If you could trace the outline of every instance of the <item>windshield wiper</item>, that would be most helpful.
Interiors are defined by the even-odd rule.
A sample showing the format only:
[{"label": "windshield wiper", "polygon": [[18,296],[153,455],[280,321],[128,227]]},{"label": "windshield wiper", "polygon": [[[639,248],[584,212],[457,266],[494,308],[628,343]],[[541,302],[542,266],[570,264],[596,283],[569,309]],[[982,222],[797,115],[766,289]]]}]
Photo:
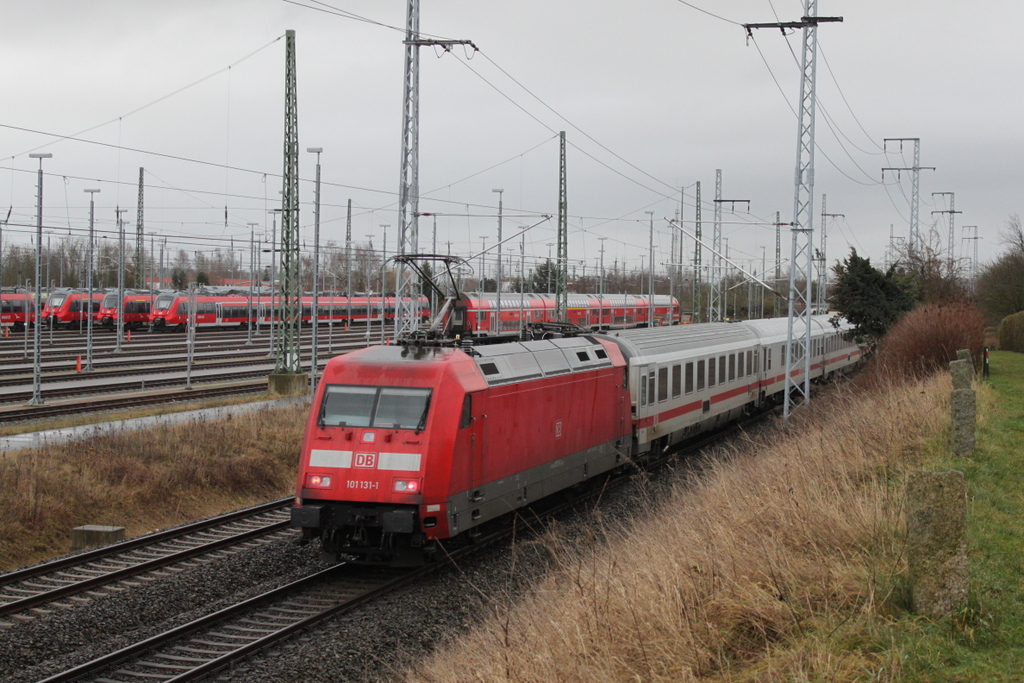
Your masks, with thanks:
[{"label": "windshield wiper", "polygon": [[430,404],[430,396],[428,396],[424,407],[423,412],[415,430],[417,434],[425,428],[425,424]]}]

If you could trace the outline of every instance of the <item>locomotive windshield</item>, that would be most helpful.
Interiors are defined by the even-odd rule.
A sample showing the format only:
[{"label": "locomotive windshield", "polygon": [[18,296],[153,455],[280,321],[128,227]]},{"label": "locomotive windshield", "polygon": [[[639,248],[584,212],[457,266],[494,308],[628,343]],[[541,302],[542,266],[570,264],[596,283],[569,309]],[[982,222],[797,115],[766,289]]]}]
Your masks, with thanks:
[{"label": "locomotive windshield", "polygon": [[118,301],[118,295],[115,291],[115,293],[110,293],[105,296],[102,301],[102,308],[116,308]]},{"label": "locomotive windshield", "polygon": [[56,308],[60,306],[68,296],[65,294],[53,294],[48,299],[48,305],[52,308]]},{"label": "locomotive windshield", "polygon": [[369,427],[397,429],[424,430],[432,390],[423,388],[357,386],[343,385],[327,385],[320,411],[319,424],[323,426]]}]

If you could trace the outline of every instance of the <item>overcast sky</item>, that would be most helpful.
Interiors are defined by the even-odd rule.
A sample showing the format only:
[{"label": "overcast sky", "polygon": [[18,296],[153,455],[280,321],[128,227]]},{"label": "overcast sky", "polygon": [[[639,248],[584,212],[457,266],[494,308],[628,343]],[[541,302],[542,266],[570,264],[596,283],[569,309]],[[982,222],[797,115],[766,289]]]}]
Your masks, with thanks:
[{"label": "overcast sky", "polygon": [[[389,253],[395,249],[402,113],[403,33],[405,4],[396,0],[297,0],[180,0],[154,3],[129,0],[4,2],[0,62],[4,88],[0,117],[0,206],[13,208],[3,242],[29,243],[34,224],[36,150],[54,154],[45,161],[44,224],[54,235],[81,234],[88,224],[88,188],[97,188],[97,229],[112,232],[117,205],[134,226],[139,167],[146,167],[145,230],[167,240],[170,250],[244,249],[251,221],[263,232],[281,189],[285,29],[296,29],[303,241],[312,247],[314,146],[323,148],[322,240],[344,243],[346,201],[354,201],[353,240],[381,248],[385,228]],[[421,212],[436,212],[438,251],[469,255],[495,242],[498,187],[504,189],[505,237],[517,226],[541,223],[526,236],[527,258],[546,257],[555,234],[558,189],[558,130],[567,131],[570,257],[593,269],[605,236],[605,263],[636,267],[648,251],[648,211],[654,211],[658,263],[669,261],[670,227],[685,186],[684,222],[693,229],[695,182],[701,181],[703,232],[711,239],[716,168],[723,171],[723,198],[751,201],[723,214],[723,233],[736,260],[774,260],[776,210],[784,222],[792,221],[800,36],[761,29],[750,42],[736,23],[798,20],[804,7],[796,0],[693,0],[707,14],[676,0],[521,0],[507,3],[421,0],[422,33],[475,42],[481,51],[421,52],[420,153]],[[882,175],[881,168],[912,165],[912,145],[891,144],[884,155],[883,138],[920,137],[922,170],[920,223],[924,231],[937,224],[945,248],[948,232],[949,200],[932,192],[955,192],[957,256],[967,246],[961,226],[979,225],[981,261],[1000,252],[999,233],[1010,214],[1023,211],[1024,129],[1021,125],[1024,3],[998,0],[982,6],[950,0],[821,0],[819,16],[844,16],[844,22],[819,27],[818,96],[815,215],[826,193],[828,212],[845,216],[827,220],[829,261],[845,256],[851,245],[881,263],[890,232],[906,237],[910,210],[910,173]],[[421,221],[421,252],[430,249],[432,218]],[[341,17],[315,8],[345,10],[386,26]],[[790,238],[783,233],[783,259],[788,258]]]}]

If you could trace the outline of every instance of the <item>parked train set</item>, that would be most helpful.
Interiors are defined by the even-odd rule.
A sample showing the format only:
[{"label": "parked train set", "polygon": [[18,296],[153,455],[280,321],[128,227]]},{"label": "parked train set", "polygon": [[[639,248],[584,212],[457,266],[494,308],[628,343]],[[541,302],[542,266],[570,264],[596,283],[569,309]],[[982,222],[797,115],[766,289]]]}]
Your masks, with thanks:
[{"label": "parked train set", "polygon": [[[712,323],[615,330],[491,344],[429,342],[369,347],[329,360],[315,395],[302,444],[291,523],[308,540],[318,539],[325,559],[371,564],[414,565],[430,559],[444,540],[478,534],[482,525],[548,496],[659,453],[674,444],[780,402],[785,390],[787,320],[772,319],[730,323]],[[850,370],[862,356],[845,321],[834,327],[827,316],[812,317],[811,380],[823,381]],[[794,381],[804,381],[803,364],[791,371]],[[460,317],[451,315],[449,331]]]},{"label": "parked train set", "polygon": [[[556,321],[556,299],[547,294],[507,294],[499,306],[496,293],[462,295],[451,309],[450,315],[457,317],[455,327],[463,336],[484,337],[517,332],[524,325]],[[572,294],[568,301],[567,318],[570,323],[593,331],[690,322],[688,316],[680,313],[678,302],[673,298],[659,294],[652,298],[629,295],[604,295]],[[189,321],[188,294],[184,292],[155,292],[127,290],[120,308],[116,291],[93,292],[91,309],[94,324],[109,328],[116,326],[122,309],[125,328],[184,331]],[[244,293],[215,294],[201,291],[197,297],[196,324],[198,328],[244,328],[249,325],[266,326],[280,321],[280,297],[263,293],[250,298]],[[318,299],[318,323],[364,323],[368,320],[395,320],[395,297],[321,295]],[[44,302],[41,312],[42,324],[47,327],[70,328],[83,326],[89,315],[88,292],[73,290],[52,292]],[[35,320],[31,294],[2,293],[0,325],[9,326],[18,331]],[[303,324],[312,323],[312,295],[303,295],[301,316]],[[422,296],[419,301],[420,320],[425,323],[431,316],[430,301]]]}]

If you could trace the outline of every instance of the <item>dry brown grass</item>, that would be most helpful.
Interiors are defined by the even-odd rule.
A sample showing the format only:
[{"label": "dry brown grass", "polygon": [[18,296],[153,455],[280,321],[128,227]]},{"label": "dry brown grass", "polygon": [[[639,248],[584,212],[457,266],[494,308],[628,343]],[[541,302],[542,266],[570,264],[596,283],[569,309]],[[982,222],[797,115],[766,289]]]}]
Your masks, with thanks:
[{"label": "dry brown grass", "polygon": [[817,403],[798,420],[710,459],[696,486],[680,487],[666,503],[631,522],[605,529],[610,542],[577,554],[561,552],[555,537],[551,551],[562,558],[560,568],[529,598],[517,604],[495,599],[495,616],[408,675],[407,681],[506,681],[548,683],[555,681],[891,681],[900,675],[899,653],[871,646],[869,642],[902,573],[901,481],[904,470],[917,462],[947,427],[949,380],[943,377],[884,388],[876,393],[858,395],[845,391]]},{"label": "dry brown grass", "polygon": [[291,493],[308,407],[263,410],[221,421],[194,420],[180,425],[162,426],[151,430],[104,435],[82,441],[18,451],[0,456],[0,569],[6,569],[67,552],[70,528],[83,524],[105,524],[125,526],[130,536]]}]

